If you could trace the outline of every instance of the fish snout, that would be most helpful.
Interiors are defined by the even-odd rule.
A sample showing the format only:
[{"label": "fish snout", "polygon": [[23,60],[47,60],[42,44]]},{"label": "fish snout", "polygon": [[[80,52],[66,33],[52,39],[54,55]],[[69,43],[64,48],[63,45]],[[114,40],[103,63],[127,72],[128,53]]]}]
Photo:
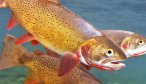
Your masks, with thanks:
[{"label": "fish snout", "polygon": [[93,66],[100,69],[108,71],[113,71],[121,69],[126,67],[126,65],[120,61],[125,61],[123,60],[108,59],[103,59],[103,60],[93,63],[92,66]]},{"label": "fish snout", "polygon": [[108,62],[104,64],[102,64],[106,67],[108,67],[112,69],[113,70],[118,70],[126,67],[126,65],[119,60],[120,61],[114,61]]},{"label": "fish snout", "polygon": [[133,50],[129,50],[125,51],[131,56],[128,57],[138,57],[142,55],[146,54],[146,46],[144,46]]}]

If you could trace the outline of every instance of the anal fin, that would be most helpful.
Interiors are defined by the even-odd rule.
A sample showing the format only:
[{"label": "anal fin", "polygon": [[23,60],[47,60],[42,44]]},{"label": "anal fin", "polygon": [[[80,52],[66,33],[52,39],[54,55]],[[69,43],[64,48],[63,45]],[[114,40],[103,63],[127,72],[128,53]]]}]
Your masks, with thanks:
[{"label": "anal fin", "polygon": [[31,34],[24,34],[24,35],[20,37],[16,40],[16,44],[22,44],[35,39],[33,37]]}]

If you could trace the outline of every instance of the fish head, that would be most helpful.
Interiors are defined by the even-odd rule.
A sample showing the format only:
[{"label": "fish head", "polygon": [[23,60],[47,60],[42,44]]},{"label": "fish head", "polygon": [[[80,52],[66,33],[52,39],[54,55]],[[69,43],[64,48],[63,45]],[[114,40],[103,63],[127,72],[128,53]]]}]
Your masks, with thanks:
[{"label": "fish head", "polygon": [[[96,43],[91,46],[89,50],[88,48],[88,55],[84,58],[86,58],[86,62],[91,66],[101,69],[106,70],[117,70],[121,69],[125,67],[125,64],[124,64],[119,61],[124,61],[126,58],[126,56],[122,49],[119,47],[106,37],[102,36],[104,37],[99,37],[95,38],[96,42]],[[83,51],[82,53],[84,53]]]},{"label": "fish head", "polygon": [[133,34],[128,37],[127,37],[122,41],[121,46],[121,47],[127,55],[127,57],[136,57],[141,55],[146,54],[146,37],[142,36],[144,35],[136,34],[137,33]]}]

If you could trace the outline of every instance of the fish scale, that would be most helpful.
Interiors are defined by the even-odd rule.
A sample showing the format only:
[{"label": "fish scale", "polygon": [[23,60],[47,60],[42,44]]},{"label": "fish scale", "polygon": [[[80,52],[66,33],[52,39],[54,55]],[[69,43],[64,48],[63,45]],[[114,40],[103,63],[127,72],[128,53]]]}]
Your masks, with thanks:
[{"label": "fish scale", "polygon": [[[82,75],[83,74],[80,70],[76,70],[76,72],[80,75],[76,76],[73,74],[72,73],[64,77],[59,77],[55,75],[59,75],[56,73],[58,66],[59,65],[50,65],[53,64],[57,64],[60,62],[56,61],[51,61],[53,60],[57,60],[53,58],[46,59],[46,57],[45,60],[46,60],[48,61],[46,62],[47,61],[43,62],[43,63],[42,62],[43,59],[37,58],[39,59],[35,59],[38,61],[32,61],[27,63],[26,61],[25,65],[35,72],[37,72],[37,74],[40,79],[45,81],[45,84],[66,84],[70,83],[72,84],[72,83],[75,84],[84,84],[84,83],[86,84],[87,82],[87,84],[91,82],[92,81],[88,81],[88,82],[86,80],[86,83],[83,81],[82,80],[85,76],[86,79],[87,75]],[[72,82],[71,80],[75,80],[73,81]],[[41,65],[40,63],[41,63],[42,63]],[[83,76],[83,78],[81,77]],[[69,80],[71,81],[69,82]],[[73,71],[74,73],[74,70]],[[48,77],[49,76],[51,77]]]},{"label": "fish scale", "polygon": [[[12,16],[16,16],[16,18],[12,18],[10,19],[10,23],[8,25],[8,29],[10,29],[18,22],[23,28],[27,30],[29,34],[26,34],[17,39],[16,44],[21,44],[30,41],[32,41],[32,43],[38,43],[33,41],[36,40],[45,47],[61,55],[62,56],[59,71],[58,69],[59,76],[62,76],[67,74],[76,66],[80,63],[80,62],[91,66],[89,67],[94,67],[99,68],[105,70],[117,70],[122,68],[126,65],[122,63],[113,64],[112,61],[118,61],[125,60],[126,57],[124,52],[105,35],[99,30],[96,29],[96,28],[76,14],[63,6],[60,2],[60,0],[56,1],[52,0],[6,0],[4,1],[8,4],[7,7],[9,7],[12,11],[14,15]],[[92,59],[93,55],[94,56],[98,57],[99,56],[103,58],[98,60],[96,59]],[[101,46],[99,50],[97,51],[102,53],[97,54],[95,49],[96,49],[100,47],[97,46]],[[103,61],[104,60],[108,60],[104,64],[100,64],[99,61]],[[108,50],[113,50],[113,53],[107,53]],[[85,52],[81,52],[83,48],[81,47],[85,47]],[[93,48],[93,46],[96,46],[97,48]],[[112,59],[110,62],[108,59]],[[109,58],[108,57],[108,56],[113,56]],[[91,62],[92,64],[89,63]]]},{"label": "fish scale", "polygon": [[[44,84],[101,84],[100,82],[89,73],[86,71],[76,67],[67,75],[62,77],[59,77],[58,74],[57,69],[58,71],[58,66],[60,62],[59,56],[58,54],[46,55],[38,55],[27,51],[23,46],[15,44],[16,38],[9,35],[5,39],[3,51],[0,57],[0,70],[2,70],[10,68],[15,66],[22,65],[26,67],[30,70],[30,73],[27,79],[26,80],[27,83],[24,84],[35,84],[30,82],[35,81],[40,81]],[[56,55],[58,57],[54,58],[56,57],[52,57]],[[42,84],[42,83],[34,83],[37,84]],[[28,79],[33,79],[32,81]],[[51,50],[50,53],[52,52]]]},{"label": "fish scale", "polygon": [[[64,13],[64,7],[60,5],[53,4],[49,2],[44,3],[44,1],[38,0],[11,0],[12,1],[8,0],[5,1],[12,4],[10,5],[9,5],[14,11],[15,17],[16,15],[19,22],[20,22],[23,27],[33,35],[35,39],[37,39],[37,40],[48,48],[50,48],[59,52],[61,48],[62,51],[67,51],[72,52],[76,51],[79,46],[86,40],[87,40],[86,34],[83,34],[83,32],[79,31],[80,26],[76,24],[76,23],[75,19],[79,17],[73,13],[70,14],[71,11],[67,10],[66,9]],[[73,21],[69,20],[72,19],[73,19]],[[86,31],[85,29],[84,31]],[[35,38],[36,36],[37,38]],[[20,4],[22,5],[19,5]],[[47,6],[44,6],[45,5]],[[65,14],[62,14],[63,13]],[[60,42],[61,41],[63,42]]]}]

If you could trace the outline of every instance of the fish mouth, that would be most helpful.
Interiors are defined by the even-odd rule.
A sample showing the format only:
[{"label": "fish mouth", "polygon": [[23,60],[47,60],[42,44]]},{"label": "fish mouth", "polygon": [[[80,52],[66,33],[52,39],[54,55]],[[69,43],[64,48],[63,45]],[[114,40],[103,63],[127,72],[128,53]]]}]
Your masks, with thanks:
[{"label": "fish mouth", "polygon": [[140,56],[144,54],[146,54],[146,51],[144,51],[142,52],[137,53],[131,55],[135,57],[136,57]]},{"label": "fish mouth", "polygon": [[125,64],[118,61],[114,61],[112,62],[108,62],[104,64],[103,65],[108,68],[112,70],[118,70],[126,67],[126,65]]},{"label": "fish mouth", "polygon": [[103,60],[99,62],[96,62],[93,64],[92,65],[97,68],[108,71],[113,71],[121,69],[126,67],[126,65],[120,61],[124,61],[122,60],[111,61],[107,60]]},{"label": "fish mouth", "polygon": [[127,50],[127,53],[129,53],[129,55],[132,55],[127,57],[136,57],[140,56],[144,54],[146,54],[146,45],[144,46],[134,50]]}]

